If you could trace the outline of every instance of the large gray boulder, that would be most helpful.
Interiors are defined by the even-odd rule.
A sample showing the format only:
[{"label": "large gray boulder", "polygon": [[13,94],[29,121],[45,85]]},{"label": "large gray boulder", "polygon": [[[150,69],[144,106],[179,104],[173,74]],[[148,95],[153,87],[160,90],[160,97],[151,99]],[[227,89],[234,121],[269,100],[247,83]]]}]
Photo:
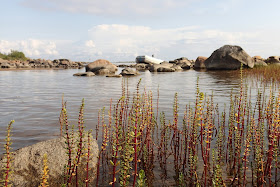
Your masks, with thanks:
[{"label": "large gray boulder", "polygon": [[[25,186],[28,187],[39,186],[41,179],[43,168],[43,158],[44,154],[47,154],[48,165],[49,171],[49,177],[48,181],[50,186],[60,186],[63,181],[63,171],[68,159],[67,153],[66,149],[65,138],[61,137],[59,138],[53,139],[45,141],[26,147],[20,149],[14,152],[12,157],[13,159],[11,166],[13,172],[12,175],[12,186],[21,187]],[[90,171],[90,176],[94,176],[94,173],[96,168],[98,152],[98,146],[95,140],[91,139],[91,145],[90,150],[91,152],[89,165]],[[85,170],[86,164],[85,159],[86,159],[85,155],[82,159],[82,164],[79,166],[82,173],[78,174],[81,176],[85,176]],[[1,158],[0,165],[2,169],[6,159]],[[86,145],[86,142],[83,144]]]},{"label": "large gray boulder", "polygon": [[108,60],[100,59],[95,61],[91,63],[89,63],[86,67],[86,72],[92,72],[96,74],[96,75],[100,75],[113,74],[118,70],[117,66],[111,63]]},{"label": "large gray boulder", "polygon": [[214,70],[235,70],[240,68],[242,63],[244,67],[254,68],[254,63],[251,57],[239,46],[226,45],[214,51],[209,58],[205,60],[205,65],[207,69]]}]

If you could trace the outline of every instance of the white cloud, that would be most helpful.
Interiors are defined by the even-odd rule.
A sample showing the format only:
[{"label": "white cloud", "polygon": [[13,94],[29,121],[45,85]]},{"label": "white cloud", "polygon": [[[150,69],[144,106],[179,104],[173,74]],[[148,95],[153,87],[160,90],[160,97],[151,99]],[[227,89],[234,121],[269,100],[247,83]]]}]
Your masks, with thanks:
[{"label": "white cloud", "polygon": [[123,61],[134,60],[137,55],[153,55],[164,60],[172,60],[184,56],[190,59],[194,59],[198,56],[210,56],[213,51],[226,44],[239,45],[251,56],[258,55],[266,57],[273,55],[279,55],[280,45],[276,41],[280,40],[277,30],[273,31],[259,31],[237,32],[231,32],[219,30],[214,30],[204,29],[197,26],[183,27],[168,29],[156,29],[144,26],[133,26],[113,24],[109,25],[98,25],[88,30],[88,37],[84,40],[80,41],[64,40],[51,41],[34,39],[22,40],[14,41],[0,40],[0,52],[8,53],[11,49],[23,51],[29,58],[43,58],[47,59],[66,58],[77,61],[92,61],[100,58],[107,59],[111,61]]},{"label": "white cloud", "polygon": [[119,0],[115,1],[109,0],[41,0],[40,2],[36,0],[23,0],[23,4],[29,7],[44,10],[61,10],[74,13],[88,13],[98,15],[153,15],[157,13],[162,12],[176,8],[185,6],[194,1],[199,1],[197,0],[138,0]]},{"label": "white cloud", "polygon": [[216,49],[226,44],[239,45],[245,49],[249,49],[253,54],[255,48],[265,43],[261,41],[261,44],[255,45],[260,38],[265,37],[266,33],[258,32],[228,32],[217,30],[204,30],[196,26],[188,27],[183,27],[171,29],[153,29],[149,27],[141,26],[118,25],[114,24],[112,25],[98,25],[89,30],[89,38],[94,41],[96,48],[100,49],[110,60],[118,61],[124,58],[128,60],[133,60],[138,55],[148,54],[147,55],[155,54],[156,56],[165,60],[171,60],[183,56],[194,59],[198,56],[208,56]]},{"label": "white cloud", "polygon": [[94,40],[87,40],[86,42],[85,40],[85,45],[86,47],[90,47],[94,48],[95,46],[94,42],[92,41]]},{"label": "white cloud", "polygon": [[24,52],[27,57],[39,58],[43,56],[54,56],[58,54],[58,51],[56,50],[56,46],[55,42],[51,41],[39,40],[33,39],[30,39],[26,40],[20,40],[14,41],[0,40],[0,51],[3,53],[8,53],[12,50],[18,50]]}]

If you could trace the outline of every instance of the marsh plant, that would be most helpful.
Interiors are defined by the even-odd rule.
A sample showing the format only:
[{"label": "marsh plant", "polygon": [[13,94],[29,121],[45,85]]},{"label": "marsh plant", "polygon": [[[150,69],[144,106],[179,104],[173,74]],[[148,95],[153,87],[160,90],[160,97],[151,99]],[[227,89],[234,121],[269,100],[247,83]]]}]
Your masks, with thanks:
[{"label": "marsh plant", "polygon": [[[68,123],[66,106],[63,102],[60,118],[61,131],[66,143],[68,159],[65,168],[63,186],[192,186],[280,186],[280,162],[279,158],[280,146],[280,93],[271,88],[267,95],[263,88],[259,90],[256,98],[252,98],[250,90],[243,82],[243,69],[240,73],[240,85],[238,94],[229,94],[230,104],[222,109],[215,103],[213,94],[208,96],[200,91],[198,79],[196,90],[196,98],[193,104],[187,104],[184,109],[179,108],[178,94],[175,92],[172,115],[168,115],[159,109],[159,92],[155,99],[152,92],[145,89],[141,92],[141,80],[137,83],[135,93],[129,93],[125,79],[122,85],[122,95],[115,105],[111,103],[108,110],[104,108],[100,110],[95,131],[95,138],[100,144],[95,175],[91,175],[89,171],[90,139],[90,133],[85,131],[83,118],[84,106],[84,100],[80,109],[78,125],[78,138],[74,138],[74,130]],[[9,162],[7,159],[6,171],[3,176],[9,178]],[[84,165],[85,175],[80,175],[81,165]],[[179,116],[179,110],[184,111],[184,116]],[[6,157],[10,154],[6,147]],[[172,116],[169,120],[167,116]]]},{"label": "marsh plant", "polygon": [[145,176],[146,186],[154,186],[158,185],[165,186],[173,185],[178,186],[276,186],[280,184],[279,165],[280,119],[279,115],[280,105],[280,93],[276,94],[272,88],[268,95],[260,88],[256,98],[252,99],[249,88],[243,82],[243,73],[241,69],[239,93],[230,95],[230,105],[222,110],[214,102],[213,95],[207,96],[199,90],[199,83],[197,83],[196,99],[193,105],[186,105],[184,115],[180,118],[177,92],[175,93],[173,107],[173,114],[171,119],[166,119],[165,112],[160,112],[158,120],[157,113],[160,109],[153,106],[154,100],[152,92],[145,90],[140,94],[140,81],[136,88],[136,92],[130,96],[128,91],[123,88],[123,94],[114,107],[113,118],[109,112],[108,118],[113,120],[109,123],[113,124],[109,134],[103,134],[102,141],[106,140],[106,147],[101,150],[109,153],[102,154],[108,161],[98,167],[107,169],[105,180],[100,180],[95,184],[116,186],[117,182],[121,186],[137,186],[138,182]]}]

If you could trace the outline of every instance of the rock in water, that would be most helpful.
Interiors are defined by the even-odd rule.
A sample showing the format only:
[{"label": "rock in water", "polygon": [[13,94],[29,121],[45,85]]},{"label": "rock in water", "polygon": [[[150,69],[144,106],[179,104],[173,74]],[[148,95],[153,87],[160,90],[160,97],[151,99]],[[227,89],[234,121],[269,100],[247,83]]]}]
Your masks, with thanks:
[{"label": "rock in water", "polygon": [[[13,159],[11,166],[13,172],[11,178],[12,186],[23,187],[23,186],[28,187],[39,186],[41,179],[43,168],[43,155],[47,154],[49,173],[50,178],[48,180],[50,186],[61,186],[63,179],[63,173],[64,167],[67,163],[68,159],[65,141],[65,138],[61,137],[59,138],[53,139],[37,143],[33,145],[26,147],[20,149],[14,152],[12,157]],[[90,175],[91,177],[95,176],[95,170],[97,162],[98,148],[96,141],[91,138],[91,150],[92,155],[90,155]],[[79,166],[81,172],[84,172],[79,174],[81,178],[86,171],[84,170],[86,162],[85,161],[86,158],[85,155],[82,159],[82,165]],[[2,159],[0,162],[2,169],[6,159]]]},{"label": "rock in water", "polygon": [[83,73],[76,73],[72,75],[75,76],[84,76],[87,77],[94,76],[96,75],[92,72],[85,72]]},{"label": "rock in water", "polygon": [[95,61],[91,63],[89,63],[86,67],[86,72],[92,72],[96,74],[96,75],[113,74],[118,70],[117,66],[113,64],[108,61],[103,59],[100,59]]},{"label": "rock in water", "polygon": [[197,58],[194,65],[194,69],[205,69],[206,68],[205,63],[205,59],[206,61],[207,57],[200,56],[198,57]]},{"label": "rock in water", "polygon": [[254,67],[261,66],[269,66],[265,63],[264,59],[259,56],[255,56],[253,57],[252,58],[253,62],[254,60]]},{"label": "rock in water", "polygon": [[162,62],[161,64],[156,64],[152,65],[149,67],[149,71],[154,72],[175,72],[175,69],[171,67],[175,66],[174,65],[174,64],[166,62]]},{"label": "rock in water", "polygon": [[251,57],[240,47],[238,46],[226,45],[214,51],[209,58],[205,60],[205,65],[207,69],[214,70],[233,70],[240,69],[241,65],[241,63],[246,67],[252,68],[254,67],[254,63]]},{"label": "rock in water", "polygon": [[266,61],[267,64],[275,64],[280,63],[280,59],[279,56],[270,56]]},{"label": "rock in water", "polygon": [[125,70],[124,68],[120,74],[123,76],[132,76],[139,75],[139,72],[138,71],[131,68],[125,68]]}]

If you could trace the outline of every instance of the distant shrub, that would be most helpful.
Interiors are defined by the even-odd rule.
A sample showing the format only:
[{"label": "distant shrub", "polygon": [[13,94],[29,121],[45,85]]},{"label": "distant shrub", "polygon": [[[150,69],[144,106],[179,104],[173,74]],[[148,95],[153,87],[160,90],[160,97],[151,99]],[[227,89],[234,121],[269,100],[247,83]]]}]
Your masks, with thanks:
[{"label": "distant shrub", "polygon": [[6,56],[7,55],[5,55],[0,52],[0,58],[4,59]]},{"label": "distant shrub", "polygon": [[16,50],[11,50],[11,52],[7,54],[0,53],[0,58],[7,60],[27,60],[27,59],[24,53]]}]

